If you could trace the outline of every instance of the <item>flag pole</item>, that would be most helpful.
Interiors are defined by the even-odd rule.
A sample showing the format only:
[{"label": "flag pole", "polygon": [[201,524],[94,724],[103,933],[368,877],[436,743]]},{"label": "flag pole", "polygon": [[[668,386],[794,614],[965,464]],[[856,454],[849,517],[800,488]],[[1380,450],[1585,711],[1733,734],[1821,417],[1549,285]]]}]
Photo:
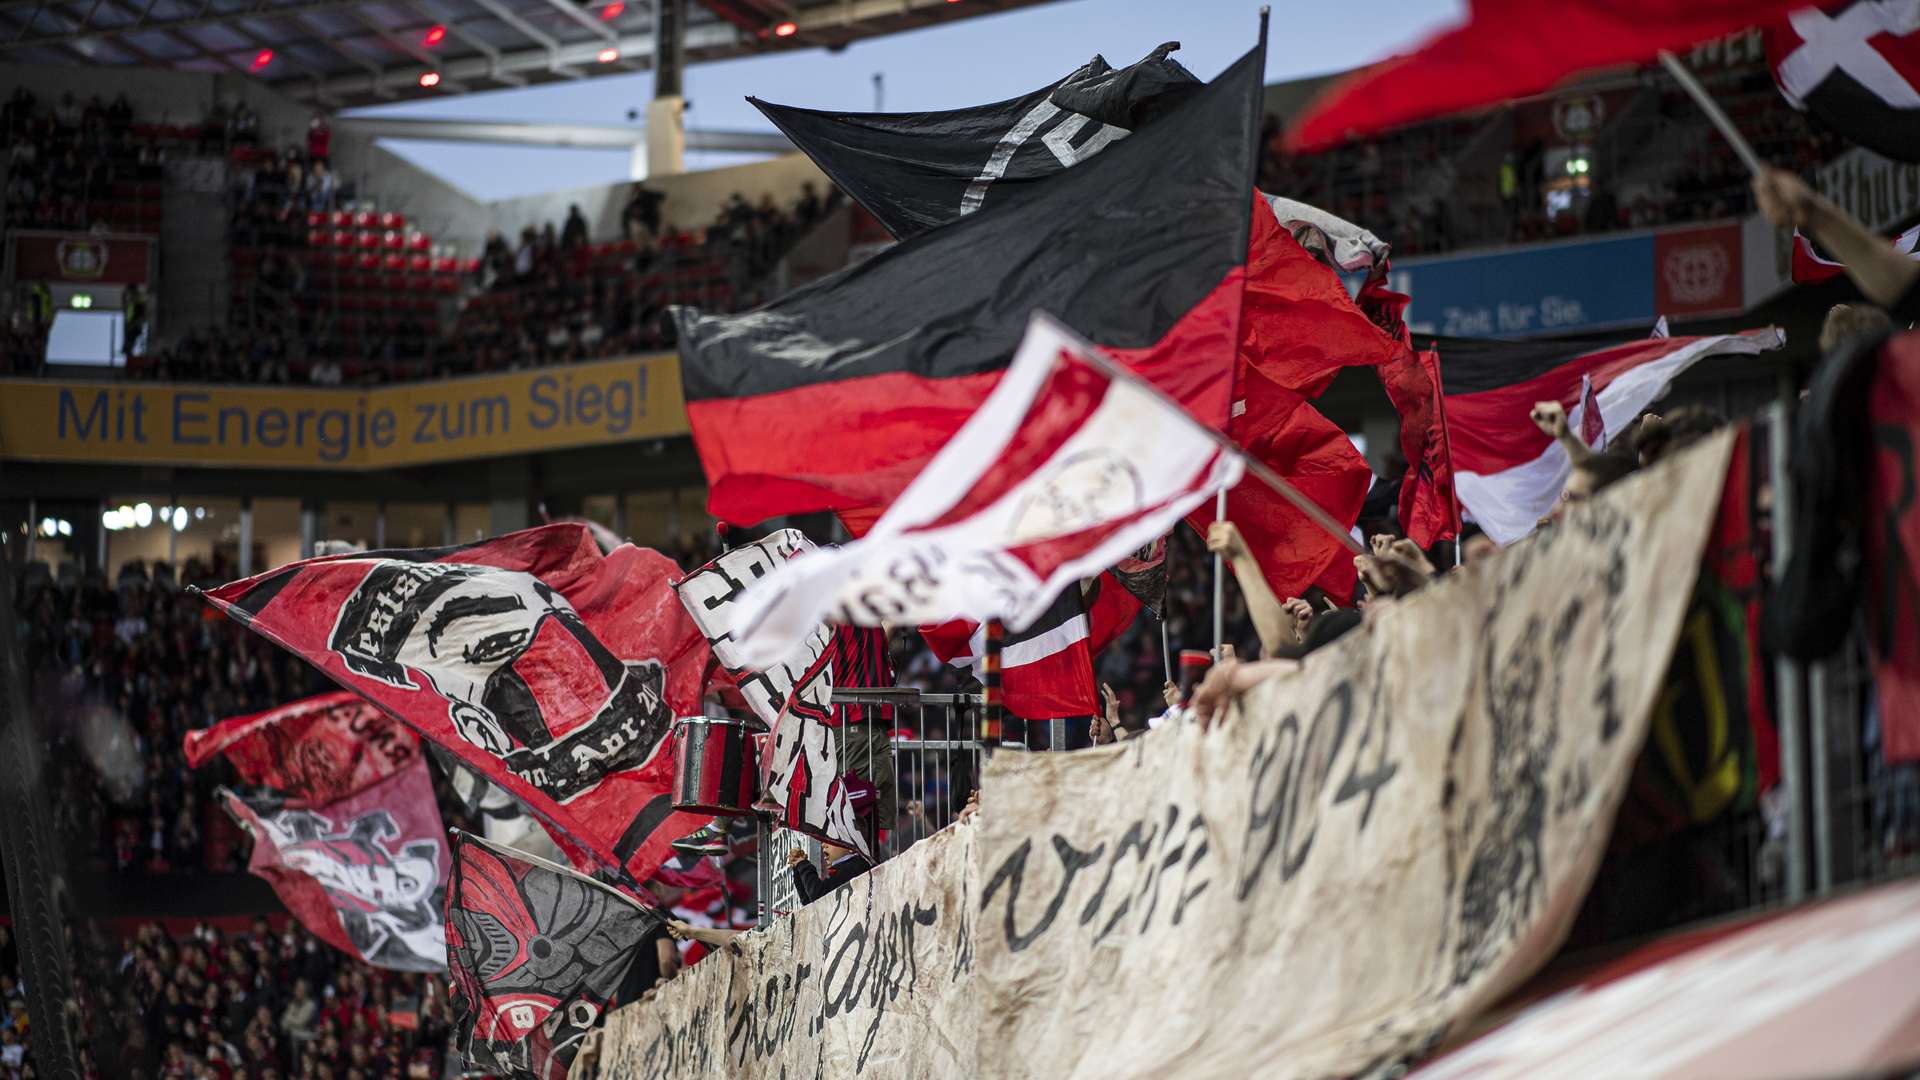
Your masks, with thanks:
[{"label": "flag pole", "polygon": [[[1224,590],[1223,557],[1217,550],[1213,556],[1213,654],[1216,661],[1220,658],[1224,632]],[[1216,493],[1216,523],[1226,521],[1227,499],[1227,489],[1223,487]]]},{"label": "flag pole", "polygon": [[[1322,508],[1262,462],[1248,455],[1231,438],[1195,420],[1194,426],[1218,446],[1241,459],[1247,471],[1262,481],[1354,554],[1367,554],[1366,550]],[[1032,317],[1045,320],[1082,347],[1069,355],[1090,364],[1110,378],[1125,381],[1142,388],[1169,406],[1192,418],[1185,407],[1158,387],[1110,358],[1098,347],[1047,313],[1037,310]]]},{"label": "flag pole", "polygon": [[1752,175],[1759,176],[1765,166],[1753,148],[1700,82],[1671,51],[1662,50],[1659,55],[1660,61],[1667,71],[1696,103],[1729,144]]},{"label": "flag pole", "polygon": [[980,739],[991,750],[1001,743],[1004,708],[1001,667],[1005,625],[998,619],[988,619],[983,628],[984,645],[981,669],[983,708]]}]

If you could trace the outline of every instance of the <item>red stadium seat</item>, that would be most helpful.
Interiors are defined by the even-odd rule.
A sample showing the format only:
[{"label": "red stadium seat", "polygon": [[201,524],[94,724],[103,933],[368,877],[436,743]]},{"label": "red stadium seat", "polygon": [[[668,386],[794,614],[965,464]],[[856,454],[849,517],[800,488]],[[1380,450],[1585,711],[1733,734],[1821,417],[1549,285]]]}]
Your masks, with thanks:
[{"label": "red stadium seat", "polygon": [[357,246],[364,250],[377,250],[380,242],[379,234],[371,231],[359,231],[357,235]]},{"label": "red stadium seat", "polygon": [[375,223],[375,215],[367,211],[361,211],[353,214],[353,224],[355,228],[362,230],[371,229]]},{"label": "red stadium seat", "polygon": [[456,272],[458,267],[457,260],[450,256],[443,256],[431,259],[431,267],[434,272],[443,274]]},{"label": "red stadium seat", "polygon": [[408,239],[408,247],[412,250],[418,252],[430,252],[432,247],[431,237],[423,232],[415,232]]},{"label": "red stadium seat", "polygon": [[355,264],[355,256],[351,251],[339,250],[333,257],[333,264],[336,269],[343,270],[349,268]]},{"label": "red stadium seat", "polygon": [[381,264],[384,269],[391,271],[403,269],[405,265],[406,256],[396,253],[386,253],[381,260]]},{"label": "red stadium seat", "polygon": [[336,229],[344,229],[350,225],[352,216],[349,212],[342,210],[334,210],[330,216],[330,224]]},{"label": "red stadium seat", "polygon": [[342,249],[351,248],[354,243],[354,235],[346,230],[335,230],[332,234],[331,243],[333,247]]},{"label": "red stadium seat", "polygon": [[381,247],[391,251],[397,251],[404,248],[404,238],[400,233],[393,231],[385,231],[381,237]]},{"label": "red stadium seat", "polygon": [[393,212],[385,212],[379,215],[380,227],[387,230],[397,230],[404,227],[406,220],[403,215]]},{"label": "red stadium seat", "polygon": [[306,221],[309,229],[317,229],[323,226],[325,219],[325,215],[320,212],[314,211],[309,211],[306,216]]},{"label": "red stadium seat", "polygon": [[373,252],[363,251],[358,256],[356,264],[360,269],[369,271],[377,269],[380,263],[380,257]]},{"label": "red stadium seat", "polygon": [[307,238],[308,247],[326,247],[330,236],[323,230],[316,228],[308,229]]},{"label": "red stadium seat", "polygon": [[478,272],[480,260],[477,257],[467,258],[462,266],[462,272],[469,274],[473,274]]}]

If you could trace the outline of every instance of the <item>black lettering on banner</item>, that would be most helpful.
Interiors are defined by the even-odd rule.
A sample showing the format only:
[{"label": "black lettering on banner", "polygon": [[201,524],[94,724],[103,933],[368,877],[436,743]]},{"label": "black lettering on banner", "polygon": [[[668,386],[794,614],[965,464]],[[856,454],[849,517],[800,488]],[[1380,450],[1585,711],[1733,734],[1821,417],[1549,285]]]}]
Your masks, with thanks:
[{"label": "black lettering on banner", "polygon": [[[1078,922],[1084,926],[1091,922],[1100,911],[1120,862],[1129,852],[1138,851],[1143,864],[1151,849],[1157,827],[1147,825],[1144,820],[1134,820],[1115,847],[1100,885],[1082,911]],[[1093,939],[1092,944],[1097,945],[1110,934],[1132,906],[1131,888],[1122,888],[1121,893],[1122,898],[1110,917]]]},{"label": "black lettering on banner", "polygon": [[[1288,713],[1276,727],[1260,736],[1249,761],[1250,798],[1242,872],[1236,887],[1236,898],[1243,903],[1258,885],[1275,850],[1281,851],[1280,878],[1283,884],[1294,879],[1309,859],[1323,811],[1322,796],[1337,769],[1355,723],[1354,686],[1349,679],[1336,683],[1318,705],[1304,737],[1296,714]],[[1376,691],[1358,725],[1359,730],[1346,772],[1325,810],[1364,796],[1358,827],[1364,831],[1379,793],[1397,774],[1398,764],[1388,759],[1391,723]],[[1384,672],[1376,670],[1376,690]]]},{"label": "black lettering on banner", "polygon": [[1106,847],[1104,841],[1088,853],[1077,848],[1057,833],[1051,840],[1062,868],[1062,879],[1038,921],[1031,930],[1023,933],[1017,929],[1016,908],[1032,846],[1031,838],[1026,839],[992,874],[983,891],[980,909],[985,912],[1002,885],[1007,885],[1006,911],[1004,919],[1004,931],[1010,953],[1023,951],[1048,930],[1055,920],[1078,873],[1099,860]]}]

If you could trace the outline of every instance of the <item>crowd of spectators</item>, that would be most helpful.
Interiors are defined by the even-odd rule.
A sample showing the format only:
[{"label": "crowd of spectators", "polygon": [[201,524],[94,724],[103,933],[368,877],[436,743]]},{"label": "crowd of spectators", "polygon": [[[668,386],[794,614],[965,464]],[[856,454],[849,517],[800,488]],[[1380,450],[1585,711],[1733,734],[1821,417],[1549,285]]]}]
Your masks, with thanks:
[{"label": "crowd of spectators", "polygon": [[0,107],[0,129],[8,149],[5,222],[7,227],[75,230],[100,229],[145,219],[136,212],[129,218],[122,216],[122,201],[144,200],[152,209],[151,220],[157,221],[159,184],[168,149],[157,132],[136,133],[133,105],[124,91],[108,102],[95,94],[82,103],[69,91],[49,106],[22,85]]}]

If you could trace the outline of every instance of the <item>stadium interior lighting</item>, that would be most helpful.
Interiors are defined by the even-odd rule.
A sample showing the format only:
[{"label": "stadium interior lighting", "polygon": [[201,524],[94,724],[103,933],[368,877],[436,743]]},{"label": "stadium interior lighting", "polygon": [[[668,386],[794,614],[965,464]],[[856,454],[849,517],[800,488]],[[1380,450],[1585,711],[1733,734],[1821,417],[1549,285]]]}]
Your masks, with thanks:
[{"label": "stadium interior lighting", "polygon": [[774,35],[778,37],[789,37],[797,33],[797,24],[791,21],[787,21],[777,24],[773,29]]},{"label": "stadium interior lighting", "polygon": [[1573,158],[1568,160],[1566,167],[1569,174],[1578,175],[1588,174],[1590,170],[1590,161],[1585,158]]},{"label": "stadium interior lighting", "polygon": [[90,309],[92,306],[92,298],[90,294],[82,293],[76,293],[71,296],[69,301],[72,308],[82,310]]},{"label": "stadium interior lighting", "polygon": [[251,66],[254,71],[262,70],[273,61],[274,53],[272,49],[262,49],[253,58]]},{"label": "stadium interior lighting", "polygon": [[68,520],[46,517],[40,521],[38,530],[43,537],[72,536],[72,525]]},{"label": "stadium interior lighting", "polygon": [[172,525],[176,532],[185,530],[189,519],[188,511],[183,507],[174,507],[172,515]]},{"label": "stadium interior lighting", "polygon": [[441,79],[440,73],[433,71],[429,71],[420,75],[418,81],[419,85],[424,88],[432,88],[438,85]]},{"label": "stadium interior lighting", "polygon": [[424,46],[429,47],[436,46],[442,42],[446,35],[446,27],[442,24],[435,24],[425,31],[422,40]]},{"label": "stadium interior lighting", "polygon": [[616,48],[608,47],[599,51],[596,57],[597,61],[601,63],[610,63],[619,59],[620,53]]},{"label": "stadium interior lighting", "polygon": [[[132,517],[135,525],[142,528],[151,525],[154,518],[154,511],[150,504],[142,502],[132,507]],[[127,508],[122,507],[123,511]]]},{"label": "stadium interior lighting", "polygon": [[625,11],[625,3],[621,0],[614,0],[600,9],[599,16],[603,21],[611,21],[618,18]]}]

